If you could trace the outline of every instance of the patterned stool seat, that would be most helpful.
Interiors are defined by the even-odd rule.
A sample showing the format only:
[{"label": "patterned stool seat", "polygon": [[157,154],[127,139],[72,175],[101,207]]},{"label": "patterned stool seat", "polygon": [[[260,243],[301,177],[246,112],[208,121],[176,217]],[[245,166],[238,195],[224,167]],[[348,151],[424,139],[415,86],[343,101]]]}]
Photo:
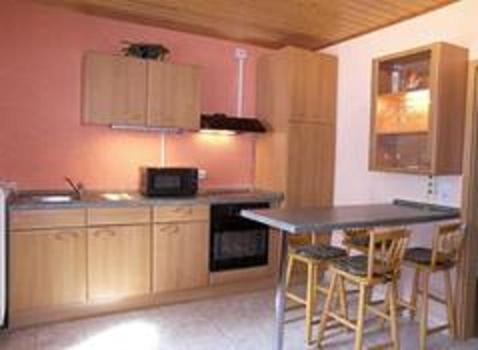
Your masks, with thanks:
[{"label": "patterned stool seat", "polygon": [[[405,261],[410,262],[415,264],[424,265],[430,266],[432,261],[432,250],[428,248],[418,247],[414,247],[406,250],[404,258]],[[443,258],[439,255],[437,255],[436,266],[437,268],[448,269],[454,267],[455,263],[449,259]]]},{"label": "patterned stool seat", "polygon": [[[332,265],[338,269],[354,275],[362,277],[367,276],[368,270],[368,257],[364,255],[358,255],[354,256],[350,256],[338,259],[333,261]],[[388,271],[383,270],[379,265],[374,266],[374,277],[387,277]]]},{"label": "patterned stool seat", "polygon": [[317,245],[303,245],[292,248],[292,252],[296,254],[304,257],[311,258],[319,260],[328,260],[346,256],[347,254],[344,249],[324,244],[319,244]]}]

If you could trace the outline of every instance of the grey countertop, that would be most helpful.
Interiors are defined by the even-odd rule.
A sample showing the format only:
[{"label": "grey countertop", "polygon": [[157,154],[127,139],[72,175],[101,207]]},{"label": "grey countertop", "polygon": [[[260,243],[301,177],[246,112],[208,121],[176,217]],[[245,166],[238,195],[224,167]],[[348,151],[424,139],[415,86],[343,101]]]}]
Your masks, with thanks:
[{"label": "grey countertop", "polygon": [[[94,191],[86,192],[80,200],[76,200],[69,202],[49,203],[41,202],[34,198],[46,192],[40,191],[19,192],[9,197],[8,204],[9,210],[61,209],[95,207],[126,207],[149,206],[174,205],[209,204],[251,202],[259,202],[264,201],[273,203],[280,202],[283,198],[283,194],[276,192],[266,191],[258,189],[241,189],[227,188],[225,189],[217,189],[201,190],[197,196],[184,198],[174,197],[148,198],[143,196],[137,192],[111,191]],[[106,193],[120,193],[125,194],[130,197],[127,199],[109,200],[102,197]],[[61,190],[60,192],[47,192],[53,194],[62,194]]]},{"label": "grey countertop", "polygon": [[315,231],[328,231],[338,229],[368,227],[404,225],[455,219],[461,217],[458,209],[454,208],[401,200],[396,200],[390,204],[355,205],[351,206],[340,206],[328,208],[304,208],[276,209],[244,210],[240,213],[244,217],[293,234]]}]

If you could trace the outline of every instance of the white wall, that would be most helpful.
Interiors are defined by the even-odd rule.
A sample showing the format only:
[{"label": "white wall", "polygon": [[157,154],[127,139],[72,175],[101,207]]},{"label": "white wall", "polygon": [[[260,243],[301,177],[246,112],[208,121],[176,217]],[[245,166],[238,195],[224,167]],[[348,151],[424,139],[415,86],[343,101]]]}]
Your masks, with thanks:
[{"label": "white wall", "polygon": [[406,175],[370,172],[368,166],[372,63],[372,58],[405,50],[443,40],[470,48],[470,57],[478,57],[478,0],[463,0],[432,12],[331,47],[323,51],[339,56],[338,126],[337,141],[335,204],[341,204],[388,201],[397,197],[432,201],[455,205],[459,205],[461,197],[461,177],[454,176],[436,178],[436,195],[427,198],[427,178],[423,176]]},{"label": "white wall", "polygon": [[[410,175],[370,172],[368,168],[370,117],[372,64],[373,58],[440,41],[445,41],[470,48],[470,58],[478,58],[478,0],[463,0],[438,10],[345,42],[323,50],[339,57],[339,75],[337,129],[336,179],[334,204],[346,204],[388,202],[395,198],[405,198],[459,206],[461,199],[461,176],[440,177],[435,178],[435,193],[431,196],[427,195],[427,177]],[[410,245],[423,245],[430,244],[434,225],[415,225]],[[409,274],[406,270],[403,286],[406,291],[409,286]],[[440,310],[434,309],[436,318],[442,316]],[[334,242],[340,238],[334,236]],[[440,285],[434,283],[434,289]]]}]

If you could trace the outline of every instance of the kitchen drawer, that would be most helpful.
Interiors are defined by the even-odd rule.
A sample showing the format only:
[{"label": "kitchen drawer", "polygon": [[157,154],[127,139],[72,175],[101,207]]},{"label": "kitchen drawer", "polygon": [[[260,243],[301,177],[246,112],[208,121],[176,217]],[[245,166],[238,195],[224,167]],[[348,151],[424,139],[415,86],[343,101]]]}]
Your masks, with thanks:
[{"label": "kitchen drawer", "polygon": [[78,227],[85,226],[86,222],[86,216],[85,209],[55,209],[49,210],[38,209],[36,210],[25,210],[13,211],[10,215],[9,225],[11,230],[19,230],[42,229],[55,228]]},{"label": "kitchen drawer", "polygon": [[87,208],[87,220],[88,226],[103,225],[119,225],[142,224],[147,224],[151,222],[151,207],[128,207],[124,208]]},{"label": "kitchen drawer", "polygon": [[209,220],[209,206],[205,205],[179,205],[175,206],[160,206],[154,207],[153,212],[153,219],[155,223],[175,222],[182,221],[200,221]]}]

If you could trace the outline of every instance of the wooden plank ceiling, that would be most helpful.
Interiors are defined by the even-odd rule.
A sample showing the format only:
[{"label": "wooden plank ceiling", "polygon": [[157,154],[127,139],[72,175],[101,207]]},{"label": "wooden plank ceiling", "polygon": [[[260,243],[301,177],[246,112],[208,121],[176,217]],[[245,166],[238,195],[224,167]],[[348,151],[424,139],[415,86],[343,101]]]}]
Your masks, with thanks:
[{"label": "wooden plank ceiling", "polygon": [[85,13],[152,25],[165,28],[275,48],[287,45],[293,45],[313,49],[318,49],[360,35],[449,4],[457,0],[36,0],[45,3],[65,6]]}]

